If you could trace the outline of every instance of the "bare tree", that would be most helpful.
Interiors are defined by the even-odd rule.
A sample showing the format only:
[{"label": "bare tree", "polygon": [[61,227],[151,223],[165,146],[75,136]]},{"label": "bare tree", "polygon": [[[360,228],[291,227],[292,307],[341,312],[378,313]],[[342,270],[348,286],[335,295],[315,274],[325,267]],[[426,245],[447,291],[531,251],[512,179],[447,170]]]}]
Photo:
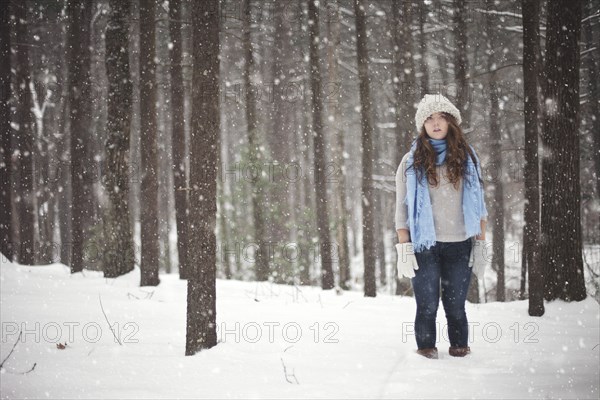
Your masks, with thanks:
[{"label": "bare tree", "polygon": [[523,260],[523,269],[528,271],[529,295],[529,316],[540,316],[544,314],[543,291],[543,270],[540,265],[539,228],[539,172],[538,149],[538,99],[539,31],[539,16],[540,4],[539,0],[522,0],[523,28],[523,64],[524,86],[525,144],[525,194],[526,200],[524,214],[525,223],[523,243],[523,247],[526,255]]},{"label": "bare tree", "polygon": [[470,109],[468,102],[469,98],[469,86],[467,74],[468,74],[469,66],[467,51],[468,33],[466,0],[454,0],[454,14],[455,56],[454,61],[455,77],[457,88],[457,108],[460,110],[464,126],[470,126],[470,119],[468,116]]},{"label": "bare tree", "polygon": [[374,202],[372,173],[373,169],[373,133],[371,105],[371,98],[369,84],[367,37],[365,4],[364,0],[354,0],[354,9],[356,25],[357,60],[358,67],[361,113],[362,145],[362,190],[361,197],[362,213],[364,280],[364,295],[368,297],[376,297],[375,261],[375,252],[373,240],[374,231]]},{"label": "bare tree", "polygon": [[173,173],[175,196],[175,209],[177,232],[177,244],[179,259],[179,273],[181,279],[187,279],[188,261],[187,257],[188,247],[188,227],[187,223],[188,199],[186,165],[184,156],[185,150],[184,89],[182,58],[183,39],[181,29],[182,14],[181,9],[182,5],[181,0],[171,0],[169,3],[170,35],[173,46],[171,50],[171,104],[172,143]]},{"label": "bare tree", "polygon": [[593,133],[592,141],[595,151],[593,157],[595,168],[596,195],[600,197],[600,150],[600,118],[597,114],[597,110],[600,102],[600,58],[594,44],[600,40],[599,29],[593,29],[594,20],[593,17],[598,11],[598,2],[590,1],[584,1],[586,14],[583,31],[584,37],[584,42],[588,44],[586,51],[584,64],[587,71],[588,78],[587,85],[587,102],[591,117],[591,130]]},{"label": "bare tree", "polygon": [[[413,128],[414,108],[413,110],[414,96],[412,88],[416,86],[415,68],[413,58],[413,41],[411,31],[411,26],[413,3],[409,2],[393,2],[392,7],[392,14],[390,26],[394,48],[393,55],[394,72],[395,118],[396,127],[395,132],[395,156],[394,165],[398,167],[405,152],[409,149]],[[393,276],[396,280],[396,294],[401,295],[412,291],[411,279],[405,278],[398,278],[395,264]],[[425,72],[422,78],[426,75],[427,67],[426,63],[421,63]],[[423,83],[424,90],[426,94],[428,83]],[[425,5],[420,2],[418,12]]]},{"label": "bare tree", "polygon": [[318,5],[313,0],[309,0],[308,7],[310,51],[310,78],[312,97],[312,105],[314,152],[314,174],[315,180],[317,228],[318,232],[321,263],[321,285],[323,289],[332,289],[335,285],[332,264],[332,248],[334,244],[330,242],[329,219],[327,204],[327,190],[325,156],[325,141],[322,117],[323,109],[323,104],[319,49],[319,24]]},{"label": "bare tree", "polygon": [[338,65],[341,44],[340,37],[340,5],[338,0],[328,0],[325,6],[328,10],[327,16],[328,38],[328,74],[330,87],[337,90],[337,96],[333,97],[329,103],[329,116],[328,120],[332,121],[332,158],[335,162],[335,170],[341,172],[334,181],[332,188],[335,194],[335,203],[334,212],[337,223],[336,237],[339,260],[339,287],[345,290],[349,289],[351,284],[349,251],[348,242],[348,214],[346,198],[346,170],[344,158],[345,145],[344,140],[344,132],[342,127],[341,100],[341,83]]},{"label": "bare tree", "polygon": [[155,0],[141,0],[139,5],[140,21],[140,116],[142,171],[141,196],[141,286],[155,286],[160,283],[159,272],[158,203],[158,174],[156,108],[156,101],[155,28]]},{"label": "bare tree", "polygon": [[16,194],[19,195],[15,199],[18,218],[18,246],[16,250],[17,260],[22,264],[32,265],[35,261],[34,213],[35,209],[33,151],[34,153],[34,123],[31,111],[32,107],[32,101],[30,89],[31,75],[29,62],[28,17],[27,4],[15,4],[14,8],[16,36],[16,94],[16,105],[15,122],[18,127],[18,132],[15,137],[17,149],[17,156],[15,161],[16,173],[12,184],[16,186]]},{"label": "bare tree", "polygon": [[11,121],[11,111],[9,102],[11,97],[11,70],[10,55],[11,51],[9,2],[0,2],[0,58],[6,60],[0,64],[0,156],[2,157],[0,161],[0,202],[3,206],[0,209],[0,251],[8,260],[12,260],[13,256],[12,241],[12,193],[10,180],[12,149],[11,138],[12,134]]},{"label": "bare tree", "polygon": [[[418,3],[418,9],[419,37],[419,49],[421,57],[421,63],[420,61],[421,71],[421,97],[430,92],[429,91],[429,85],[430,87],[428,64],[426,61],[427,53],[427,41],[425,35],[425,24],[427,13],[427,4],[423,1]],[[405,2],[409,7],[411,2]]]},{"label": "bare tree", "polygon": [[568,301],[579,301],[586,298],[582,253],[581,213],[580,209],[581,195],[579,173],[579,74],[580,58],[579,41],[581,26],[582,1],[550,0],[548,6],[548,14],[545,71],[545,99],[544,128],[542,134],[543,142],[548,155],[543,159],[542,178],[542,216],[541,220],[542,242],[542,264],[545,268],[544,279],[544,295],[546,300],[561,299]]},{"label": "bare tree", "polygon": [[[287,100],[287,90],[291,81],[290,71],[293,60],[290,41],[293,37],[291,27],[294,21],[290,21],[291,11],[290,6],[291,2],[286,0],[275,2],[273,11],[274,37],[272,44],[272,68],[273,83],[272,87],[273,103],[272,123],[268,133],[268,141],[271,152],[271,160],[277,171],[282,171],[289,159],[291,149],[289,145],[293,131],[291,124],[292,114],[289,109],[293,104]],[[288,193],[291,186],[282,173],[273,174],[269,192],[269,208],[272,220],[278,222],[269,224],[269,236],[277,248],[288,243],[290,235],[290,208],[288,200]],[[284,283],[293,282],[294,271],[287,267],[287,263],[275,262],[271,267],[276,282]]]},{"label": "bare tree", "polygon": [[190,186],[192,190],[190,194],[190,233],[194,246],[189,250],[190,273],[188,278],[186,355],[192,355],[201,350],[211,348],[217,344],[216,325],[216,238],[215,234],[217,206],[216,202],[217,184],[217,154],[219,150],[220,107],[219,96],[219,35],[220,21],[218,17],[219,0],[195,1],[192,6],[193,36],[193,90],[192,99],[194,109],[190,142]]},{"label": "bare tree", "polygon": [[90,32],[91,8],[85,0],[69,0],[67,7],[67,13],[70,19],[68,28],[67,41],[69,73],[69,99],[71,143],[71,181],[72,185],[71,208],[71,236],[72,240],[71,259],[71,273],[83,271],[83,260],[86,235],[85,220],[91,206],[88,202],[91,183],[90,176],[87,172],[91,163],[88,157],[89,134],[91,105],[89,100],[91,92],[90,81]]},{"label": "bare tree", "polygon": [[[488,73],[488,89],[490,98],[489,129],[489,135],[492,143],[490,157],[491,163],[497,172],[494,183],[493,208],[492,230],[493,236],[493,247],[492,266],[495,266],[497,274],[496,301],[505,301],[505,282],[504,237],[504,194],[502,148],[502,133],[500,124],[499,91],[496,71],[492,72],[497,62],[495,54],[497,47],[495,20],[493,13],[493,1],[487,0],[486,4],[485,25],[486,45],[488,52],[487,63]],[[476,279],[472,283],[477,283]]]},{"label": "bare tree", "polygon": [[[468,27],[466,19],[467,13],[466,4],[466,0],[454,0],[454,29],[455,45],[454,68],[455,80],[457,88],[457,92],[456,107],[460,110],[462,118],[462,125],[468,127],[470,123],[468,99],[469,99],[469,85],[467,77],[469,66],[467,51],[468,32],[467,31]],[[468,300],[471,302],[479,302],[479,289],[477,277],[472,272],[471,277],[471,284],[469,285]]]},{"label": "bare tree", "polygon": [[105,277],[117,277],[134,269],[133,239],[128,202],[129,192],[129,156],[132,101],[132,86],[130,74],[128,43],[130,3],[128,1],[110,0],[109,20],[106,31],[106,67],[108,82],[108,95],[107,102],[108,112],[106,150],[107,168],[105,178],[105,189],[108,193],[109,203],[105,212],[104,223],[105,256],[103,266]]},{"label": "bare tree", "polygon": [[[262,157],[262,153],[260,149],[260,142],[258,126],[258,120],[256,108],[256,94],[252,84],[252,76],[254,64],[252,43],[251,26],[252,17],[251,12],[251,0],[243,0],[242,6],[243,26],[243,34],[245,61],[243,76],[245,91],[245,108],[248,137],[248,162],[250,166],[260,165],[259,161]],[[269,276],[269,261],[266,255],[266,236],[265,219],[262,207],[264,206],[264,189],[259,176],[258,179],[251,181],[252,189],[252,208],[254,228],[254,239],[259,246],[259,250],[255,256],[255,276],[257,281],[266,281]]]}]

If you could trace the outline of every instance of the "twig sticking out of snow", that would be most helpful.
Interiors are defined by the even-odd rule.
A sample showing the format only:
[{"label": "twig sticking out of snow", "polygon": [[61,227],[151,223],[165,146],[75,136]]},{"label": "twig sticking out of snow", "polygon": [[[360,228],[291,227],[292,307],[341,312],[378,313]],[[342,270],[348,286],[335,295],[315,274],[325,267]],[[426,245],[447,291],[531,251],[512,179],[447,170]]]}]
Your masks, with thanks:
[{"label": "twig sticking out of snow", "polygon": [[19,335],[17,339],[17,340],[13,346],[11,350],[5,359],[0,364],[0,368],[2,367],[7,360],[11,355],[16,347],[21,337],[22,333],[22,332],[20,329]]},{"label": "twig sticking out of snow", "polygon": [[[19,332],[19,335],[16,341],[11,350],[5,359],[0,364],[0,368],[2,368],[13,352],[16,347],[16,346],[20,340],[22,333],[21,329]],[[31,369],[25,372],[19,373],[22,374],[26,374],[34,370],[37,364],[38,363],[34,363]]]},{"label": "twig sticking out of snow", "polygon": [[296,384],[299,384],[299,382],[296,377],[295,374],[295,370],[292,370],[292,372],[290,375],[287,371],[287,368],[283,360],[283,358],[280,358],[282,363],[284,375],[287,382],[291,384],[295,383],[289,379],[292,378],[293,378]]},{"label": "twig sticking out of snow", "polygon": [[122,345],[122,343],[115,333],[108,319],[103,307],[100,294],[99,295],[99,300],[101,309],[105,317],[107,323],[113,335],[119,344]]}]

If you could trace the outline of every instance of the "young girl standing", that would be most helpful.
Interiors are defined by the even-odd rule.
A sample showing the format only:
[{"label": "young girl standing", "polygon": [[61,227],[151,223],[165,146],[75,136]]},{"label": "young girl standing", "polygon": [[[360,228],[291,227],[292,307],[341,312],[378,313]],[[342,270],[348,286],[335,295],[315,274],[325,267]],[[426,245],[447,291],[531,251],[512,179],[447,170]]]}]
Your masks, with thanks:
[{"label": "young girl standing", "polygon": [[442,94],[426,95],[419,104],[415,118],[418,136],[413,142],[409,152],[404,156],[396,173],[396,208],[395,223],[399,241],[396,246],[398,253],[398,276],[411,278],[417,308],[415,320],[415,335],[419,354],[429,358],[439,358],[436,343],[436,318],[441,290],[442,302],[446,315],[450,345],[449,352],[451,356],[466,356],[470,351],[468,344],[468,323],[465,311],[465,304],[472,272],[482,279],[484,263],[483,254],[487,216],[479,160],[473,148],[467,144],[460,126],[461,118],[459,110]]}]

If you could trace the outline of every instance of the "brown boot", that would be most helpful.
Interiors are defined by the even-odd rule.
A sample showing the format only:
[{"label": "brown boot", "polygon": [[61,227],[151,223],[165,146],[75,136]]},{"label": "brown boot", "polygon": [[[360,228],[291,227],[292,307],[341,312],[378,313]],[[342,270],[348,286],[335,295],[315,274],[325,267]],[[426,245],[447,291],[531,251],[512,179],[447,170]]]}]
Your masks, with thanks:
[{"label": "brown boot", "polygon": [[419,349],[418,348],[417,353],[427,358],[434,359],[438,359],[438,351],[437,347],[433,347],[435,348],[429,348]]},{"label": "brown boot", "polygon": [[450,356],[457,357],[463,357],[470,353],[470,348],[469,346],[463,347],[454,347],[450,346],[449,351]]}]

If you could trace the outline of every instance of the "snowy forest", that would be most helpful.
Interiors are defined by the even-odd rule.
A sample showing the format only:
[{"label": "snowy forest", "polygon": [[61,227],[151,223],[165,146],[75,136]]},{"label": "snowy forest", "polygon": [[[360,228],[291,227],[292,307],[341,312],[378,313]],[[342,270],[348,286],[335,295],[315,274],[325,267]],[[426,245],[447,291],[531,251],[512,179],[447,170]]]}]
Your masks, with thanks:
[{"label": "snowy forest", "polygon": [[[49,397],[455,397],[520,398],[559,397],[598,398],[598,305],[600,293],[600,0],[0,0],[0,241],[2,280],[1,398]],[[104,331],[105,350],[84,349],[80,357],[103,357],[143,369],[145,364],[128,352],[114,353],[112,317],[134,322],[141,335],[153,329],[146,350],[161,346],[162,356],[205,355],[199,362],[210,364],[210,352],[220,348],[219,357],[245,365],[221,334],[254,306],[276,310],[273,321],[299,321],[289,315],[299,306],[304,336],[328,332],[326,321],[334,321],[341,342],[362,348],[343,333],[354,329],[376,342],[366,326],[379,330],[376,316],[388,319],[398,305],[415,307],[410,279],[397,277],[394,218],[396,169],[417,133],[413,122],[419,99],[433,92],[450,98],[462,114],[462,131],[480,157],[488,212],[485,277],[472,274],[467,301],[479,317],[503,314],[508,328],[512,312],[550,338],[541,351],[585,343],[589,359],[576,358],[577,371],[592,371],[546,392],[534,388],[557,379],[552,371],[538,376],[539,382],[523,388],[495,383],[479,392],[412,392],[392,386],[378,392],[310,388],[306,393],[284,388],[311,380],[308,361],[283,349],[273,369],[285,386],[263,389],[244,377],[235,393],[205,382],[202,392],[95,391],[92,379],[76,393],[51,382],[54,371],[40,377],[47,351],[30,352],[19,331],[29,332],[37,321],[97,321]],[[345,329],[343,316],[308,317],[332,304],[347,313],[351,303],[365,307]],[[585,339],[560,330],[562,322],[587,327]],[[42,317],[43,309],[61,307],[69,316]],[[221,370],[222,385],[228,385],[226,362],[207,371]],[[18,371],[34,367],[22,376],[5,373],[19,359]],[[171,373],[157,382],[188,382]],[[523,365],[522,377],[533,374],[523,361],[509,361]],[[251,369],[262,370],[261,361],[253,361]],[[155,384],[147,375],[139,386]],[[400,336],[399,324],[387,330]],[[119,379],[118,367],[107,379]],[[384,358],[389,349],[370,356]],[[74,372],[88,367],[75,363]]]}]

